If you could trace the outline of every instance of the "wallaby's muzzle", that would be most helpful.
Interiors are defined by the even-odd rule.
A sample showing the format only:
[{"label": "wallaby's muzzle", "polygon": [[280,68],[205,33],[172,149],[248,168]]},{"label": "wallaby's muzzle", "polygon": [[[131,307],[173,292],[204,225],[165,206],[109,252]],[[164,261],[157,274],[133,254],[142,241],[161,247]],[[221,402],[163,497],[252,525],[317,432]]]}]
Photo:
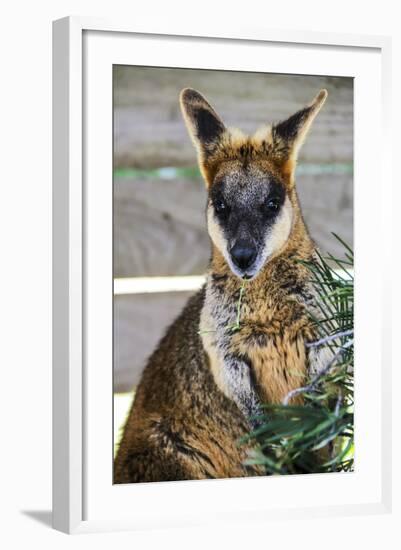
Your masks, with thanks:
[{"label": "wallaby's muzzle", "polygon": [[231,249],[230,252],[231,257],[235,265],[240,269],[244,271],[250,268],[253,264],[255,260],[257,255],[257,251],[253,244],[243,239],[239,239]]}]

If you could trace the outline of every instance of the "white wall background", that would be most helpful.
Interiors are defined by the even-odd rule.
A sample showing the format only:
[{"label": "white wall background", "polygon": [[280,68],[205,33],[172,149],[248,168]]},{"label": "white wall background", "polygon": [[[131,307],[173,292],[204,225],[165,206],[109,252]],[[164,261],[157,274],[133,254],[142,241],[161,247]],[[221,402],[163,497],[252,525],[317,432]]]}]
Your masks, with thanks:
[{"label": "white wall background", "polygon": [[[164,21],[168,32],[168,20],[196,17],[198,24],[204,23],[206,31],[211,18],[228,27],[252,26],[276,28],[393,35],[393,98],[401,98],[401,38],[397,2],[388,0],[369,4],[361,0],[339,0],[327,3],[315,0],[276,2],[249,0],[245,2],[204,0],[195,4],[176,0],[147,2],[114,0],[38,0],[34,2],[15,0],[2,7],[0,108],[1,144],[1,188],[0,213],[2,262],[1,277],[1,358],[2,376],[0,404],[2,422],[0,464],[1,487],[0,494],[1,517],[0,543],[3,548],[22,548],[29,545],[41,548],[83,548],[90,544],[105,549],[117,544],[138,548],[192,548],[217,547],[246,548],[271,546],[306,548],[322,546],[327,550],[345,545],[350,549],[370,541],[371,547],[394,548],[389,538],[397,534],[390,525],[390,517],[346,518],[337,522],[322,519],[289,525],[276,522],[250,530],[249,526],[204,530],[191,530],[144,533],[129,533],[68,537],[49,529],[51,498],[51,337],[50,332],[51,212],[51,20],[68,15],[87,15],[136,19]],[[398,186],[393,206],[398,238],[394,240],[395,258],[399,250],[400,217],[396,209],[401,200]],[[399,146],[400,105],[395,101],[393,121],[394,144]],[[316,522],[326,527],[328,536],[312,543]],[[400,464],[400,444],[397,438],[393,463]],[[400,387],[399,368],[394,364],[394,387]],[[399,515],[401,504],[398,491],[395,507]],[[395,293],[395,311],[401,307],[399,296]],[[398,398],[395,411],[400,419],[400,407]],[[394,481],[399,484],[401,476],[397,474]],[[381,251],[372,251],[376,258]],[[401,329],[398,322],[395,334]]]}]

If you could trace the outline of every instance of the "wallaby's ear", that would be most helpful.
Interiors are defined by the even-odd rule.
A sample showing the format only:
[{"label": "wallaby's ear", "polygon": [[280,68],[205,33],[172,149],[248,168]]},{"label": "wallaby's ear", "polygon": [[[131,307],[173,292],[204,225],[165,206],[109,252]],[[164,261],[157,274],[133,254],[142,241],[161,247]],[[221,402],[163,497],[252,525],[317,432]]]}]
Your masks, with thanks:
[{"label": "wallaby's ear", "polygon": [[225,131],[225,127],[221,119],[202,95],[194,89],[186,88],[180,93],[180,103],[184,119],[190,135],[199,153],[207,156],[207,152],[212,153],[221,136]]},{"label": "wallaby's ear", "polygon": [[293,178],[294,172],[299,151],[302,145],[314,119],[323,105],[326,99],[328,94],[326,90],[322,89],[310,104],[297,112],[285,120],[273,126],[272,131],[273,149],[276,160],[285,176]]}]

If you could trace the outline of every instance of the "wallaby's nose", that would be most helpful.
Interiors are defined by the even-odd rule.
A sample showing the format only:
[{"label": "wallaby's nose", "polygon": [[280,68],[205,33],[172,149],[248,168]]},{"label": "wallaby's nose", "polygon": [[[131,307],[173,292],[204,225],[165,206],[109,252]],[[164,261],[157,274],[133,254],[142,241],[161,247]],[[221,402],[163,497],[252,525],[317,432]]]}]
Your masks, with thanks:
[{"label": "wallaby's nose", "polygon": [[256,250],[254,246],[248,242],[243,240],[238,240],[236,244],[231,248],[230,253],[234,263],[241,269],[245,269],[251,266],[254,261],[256,257]]}]

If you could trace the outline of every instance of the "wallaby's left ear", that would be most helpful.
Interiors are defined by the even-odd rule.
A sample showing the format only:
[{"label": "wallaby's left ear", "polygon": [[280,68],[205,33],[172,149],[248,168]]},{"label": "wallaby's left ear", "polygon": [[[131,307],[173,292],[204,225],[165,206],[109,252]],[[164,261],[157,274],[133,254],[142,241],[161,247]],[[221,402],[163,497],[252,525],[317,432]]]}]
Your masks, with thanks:
[{"label": "wallaby's left ear", "polygon": [[292,179],[293,177],[299,151],[303,143],[313,121],[323,105],[326,99],[328,94],[326,90],[322,89],[310,104],[287,119],[277,124],[272,127],[272,135],[274,155],[284,175]]},{"label": "wallaby's left ear", "polygon": [[212,153],[221,136],[225,131],[225,127],[221,119],[211,106],[201,94],[195,90],[190,88],[185,88],[180,95],[180,102],[183,115],[185,122],[191,137],[199,153],[203,156]]}]

